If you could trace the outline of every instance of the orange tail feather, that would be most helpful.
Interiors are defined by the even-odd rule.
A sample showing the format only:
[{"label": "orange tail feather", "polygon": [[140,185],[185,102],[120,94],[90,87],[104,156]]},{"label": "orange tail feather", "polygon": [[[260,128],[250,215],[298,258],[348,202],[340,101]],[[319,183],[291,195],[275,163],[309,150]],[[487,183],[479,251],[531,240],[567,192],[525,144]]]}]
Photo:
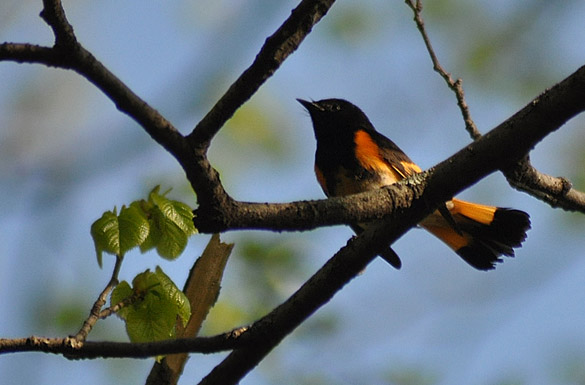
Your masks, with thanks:
[{"label": "orange tail feather", "polygon": [[454,228],[437,211],[421,222],[421,226],[443,241],[470,265],[480,270],[489,270],[494,268],[496,263],[502,262],[501,255],[514,257],[514,248],[519,248],[526,237],[526,232],[530,227],[529,215],[523,211],[482,205],[454,199],[446,204],[458,228]]}]

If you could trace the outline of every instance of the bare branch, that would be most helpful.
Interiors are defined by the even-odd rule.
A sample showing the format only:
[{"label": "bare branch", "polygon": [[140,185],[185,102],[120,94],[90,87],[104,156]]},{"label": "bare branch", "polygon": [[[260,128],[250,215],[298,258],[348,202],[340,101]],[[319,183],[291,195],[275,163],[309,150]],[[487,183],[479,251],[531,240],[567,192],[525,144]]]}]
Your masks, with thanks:
[{"label": "bare branch", "polygon": [[78,44],[74,33],[73,28],[66,18],[65,12],[62,6],[61,0],[43,0],[43,9],[40,15],[52,29],[55,37],[55,46],[64,47],[73,47]]},{"label": "bare branch", "polygon": [[312,28],[327,12],[335,0],[303,0],[291,13],[290,17],[283,23],[273,35],[268,38],[253,62],[229,88],[226,92],[187,137],[193,159],[181,162],[190,182],[197,195],[197,199],[200,206],[213,216],[217,214],[216,207],[227,208],[234,204],[234,200],[227,194],[222,185],[217,171],[212,167],[207,158],[206,153],[212,139],[226,122],[244,102],[248,100],[258,89],[280,66],[284,61],[299,45]]},{"label": "bare branch", "polygon": [[106,303],[108,294],[111,292],[118,283],[118,276],[121,266],[123,258],[117,255],[112,275],[108,283],[92,307],[90,314],[77,334],[73,338],[78,342],[83,342],[91,331],[96,322],[101,318],[101,309]]},{"label": "bare branch", "polygon": [[245,230],[249,229],[283,231],[301,231],[314,229],[319,227],[371,221],[379,219],[392,212],[395,206],[391,196],[385,193],[385,188],[378,191],[370,191],[354,195],[309,201],[298,201],[286,203],[259,203],[232,201],[229,205],[217,207],[208,212],[208,207],[200,206],[195,212],[194,222],[199,231],[205,233],[211,233],[229,230]]},{"label": "bare branch", "polygon": [[527,157],[509,170],[505,170],[504,174],[511,186],[519,190],[527,193],[547,203],[554,208],[561,208],[568,211],[576,211],[585,213],[585,193],[574,189],[571,182],[563,177],[554,177],[540,172],[532,166],[528,157]]},{"label": "bare branch", "polygon": [[11,43],[0,44],[0,61],[13,61],[19,63],[40,63],[49,66],[57,66],[60,61],[58,58],[59,55],[51,48],[31,44]]},{"label": "bare branch", "polygon": [[305,37],[316,23],[325,15],[335,0],[303,0],[291,13],[290,17],[283,23],[273,35],[268,38],[252,64],[230,87],[201,121],[197,125],[188,138],[191,144],[195,147],[207,148],[212,138],[241,105],[251,97],[258,89],[280,66],[289,55],[296,50]]},{"label": "bare branch", "polygon": [[448,72],[441,65],[431,43],[425,28],[424,21],[422,17],[422,2],[418,0],[405,0],[406,4],[410,7],[414,14],[414,20],[422,36],[424,42],[433,64],[433,68],[445,81],[450,89],[455,93],[458,105],[461,111],[465,123],[466,129],[470,135],[474,140],[478,139],[481,135],[472,118],[464,96],[464,92],[461,79],[454,80]]},{"label": "bare branch", "polygon": [[245,345],[239,340],[242,333],[247,328],[239,328],[227,333],[211,337],[204,337],[168,340],[146,343],[78,341],[73,338],[48,338],[32,336],[27,338],[7,339],[0,339],[0,354],[20,352],[42,352],[63,355],[68,358],[73,359],[118,358],[124,357],[135,358],[145,358],[163,355],[187,352],[198,353],[214,353],[233,349]]}]

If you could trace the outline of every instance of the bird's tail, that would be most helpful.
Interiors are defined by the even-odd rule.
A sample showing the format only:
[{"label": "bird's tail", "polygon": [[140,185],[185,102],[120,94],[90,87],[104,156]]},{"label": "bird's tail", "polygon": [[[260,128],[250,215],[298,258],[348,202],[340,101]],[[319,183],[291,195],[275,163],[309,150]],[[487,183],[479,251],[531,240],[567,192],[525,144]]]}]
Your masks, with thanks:
[{"label": "bird's tail", "polygon": [[446,218],[437,211],[421,222],[421,226],[443,241],[470,265],[480,270],[489,270],[494,268],[496,262],[502,262],[501,255],[514,257],[514,248],[519,248],[526,237],[526,232],[530,227],[529,215],[523,211],[477,204],[455,199],[445,203],[452,218]]}]

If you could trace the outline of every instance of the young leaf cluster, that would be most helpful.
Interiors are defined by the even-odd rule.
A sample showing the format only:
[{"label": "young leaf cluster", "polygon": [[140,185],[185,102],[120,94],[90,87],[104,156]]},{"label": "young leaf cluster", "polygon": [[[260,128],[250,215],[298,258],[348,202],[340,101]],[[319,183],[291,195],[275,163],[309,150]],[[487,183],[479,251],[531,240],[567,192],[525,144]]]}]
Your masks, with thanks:
[{"label": "young leaf cluster", "polygon": [[181,321],[183,328],[187,323],[191,314],[190,303],[185,295],[163,271],[158,265],[154,273],[148,270],[136,276],[132,282],[132,288],[127,281],[122,281],[113,291],[110,300],[112,306],[130,299],[132,303],[128,306],[120,308],[116,314],[125,321],[127,333],[132,342],[148,342],[174,338],[177,322]]},{"label": "young leaf cluster", "polygon": [[132,202],[128,207],[123,205],[118,215],[117,209],[106,212],[91,225],[91,234],[94,241],[98,263],[101,268],[103,252],[122,257],[131,249],[138,247],[142,253],[155,248],[159,255],[166,259],[175,259],[183,252],[188,241],[188,237],[196,232],[193,222],[193,216],[192,209],[184,203],[166,198],[166,193],[159,193],[160,186],[156,186],[149,194],[148,198]]}]

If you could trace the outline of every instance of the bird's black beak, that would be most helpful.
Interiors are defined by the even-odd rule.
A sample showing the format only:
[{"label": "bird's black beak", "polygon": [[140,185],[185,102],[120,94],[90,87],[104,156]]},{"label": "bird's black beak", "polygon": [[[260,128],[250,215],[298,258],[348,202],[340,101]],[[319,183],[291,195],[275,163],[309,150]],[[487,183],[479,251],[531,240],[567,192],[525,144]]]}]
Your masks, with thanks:
[{"label": "bird's black beak", "polygon": [[319,105],[312,101],[302,100],[304,99],[297,98],[296,100],[306,108],[309,113],[320,111],[322,110]]}]

